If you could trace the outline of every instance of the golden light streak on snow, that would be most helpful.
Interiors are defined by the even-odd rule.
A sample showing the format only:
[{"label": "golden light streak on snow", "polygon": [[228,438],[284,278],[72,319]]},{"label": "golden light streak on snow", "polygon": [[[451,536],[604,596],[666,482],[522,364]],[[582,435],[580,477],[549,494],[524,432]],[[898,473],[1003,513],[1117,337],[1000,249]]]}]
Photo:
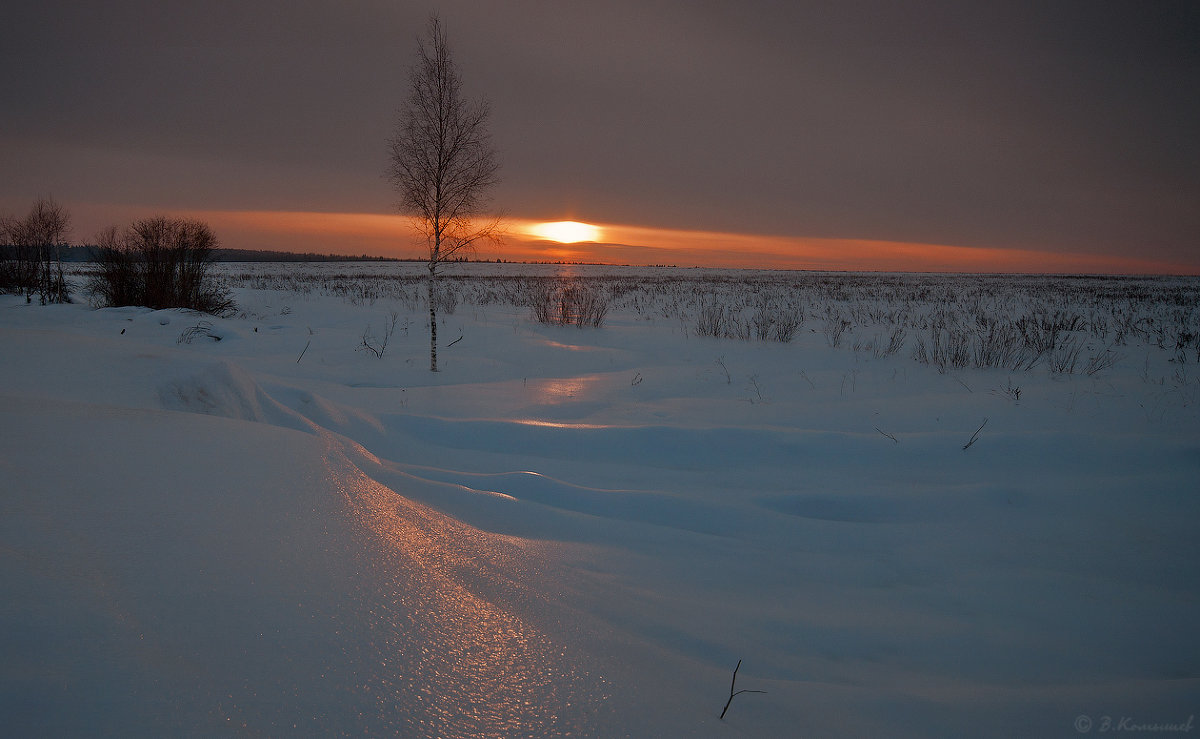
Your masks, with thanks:
[{"label": "golden light streak on snow", "polygon": [[364,689],[377,695],[383,709],[397,712],[399,736],[495,736],[573,735],[580,733],[579,711],[566,708],[605,699],[595,692],[596,679],[580,672],[565,655],[565,648],[516,612],[512,605],[528,588],[527,579],[542,569],[545,560],[539,546],[526,540],[484,532],[413,501],[364,474],[330,438],[326,464],[334,484],[363,535],[362,545],[377,568],[381,591],[370,599],[383,604],[370,613],[371,652],[402,667],[397,673],[382,663]]}]

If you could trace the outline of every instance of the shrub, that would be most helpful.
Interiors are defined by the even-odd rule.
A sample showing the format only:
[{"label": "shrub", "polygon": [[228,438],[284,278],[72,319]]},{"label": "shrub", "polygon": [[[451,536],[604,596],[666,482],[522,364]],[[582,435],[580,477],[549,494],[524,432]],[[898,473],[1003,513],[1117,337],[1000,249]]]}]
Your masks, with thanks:
[{"label": "shrub", "polygon": [[527,287],[526,301],[530,306],[537,321],[545,324],[601,327],[609,310],[610,301],[599,289],[578,279],[552,281],[538,280]]},{"label": "shrub", "polygon": [[782,343],[789,343],[794,337],[796,332],[804,320],[802,313],[785,311],[780,314],[774,321],[772,326],[773,330],[772,335],[773,339]]},{"label": "shrub", "polygon": [[833,312],[826,320],[823,331],[828,345],[834,348],[838,347],[846,330],[851,327],[850,322],[842,318],[840,314]]},{"label": "shrub", "polygon": [[771,337],[772,329],[776,321],[776,309],[769,301],[764,298],[760,298],[756,309],[749,319],[753,334],[758,339],[764,341]]},{"label": "shrub", "polygon": [[698,312],[695,331],[697,336],[705,336],[720,338],[727,335],[727,325],[729,321],[728,311],[722,305],[706,302],[701,305]]},{"label": "shrub", "polygon": [[227,290],[209,271],[218,246],[217,239],[206,223],[192,220],[170,219],[161,216],[135,221],[122,234],[113,226],[99,234],[96,255],[99,268],[90,285],[90,291],[99,304],[105,306],[138,305],[156,309],[185,308],[218,315],[233,312],[235,306]]},{"label": "shrub", "polygon": [[1021,337],[1015,326],[1006,321],[994,320],[987,323],[977,330],[977,340],[973,350],[974,366],[984,368],[1018,369],[1025,359]]},{"label": "shrub", "polygon": [[1057,374],[1074,374],[1081,350],[1080,342],[1074,337],[1070,337],[1052,350],[1049,361],[1051,372]]},{"label": "shrub", "polygon": [[912,357],[919,362],[933,365],[943,374],[952,369],[961,369],[969,365],[971,353],[970,348],[970,335],[964,330],[956,329],[943,325],[930,326],[928,339],[919,336]]},{"label": "shrub", "polygon": [[64,276],[60,253],[71,229],[69,212],[51,198],[38,198],[24,219],[0,218],[0,246],[3,250],[3,258],[0,262],[0,291],[22,293],[30,303],[34,294],[38,295],[42,304],[70,302],[69,288]]},{"label": "shrub", "polygon": [[875,358],[879,359],[888,357],[898,353],[904,345],[906,338],[906,333],[904,329],[896,326],[893,330],[885,346],[881,338],[877,336],[874,342],[873,350],[873,354]]}]

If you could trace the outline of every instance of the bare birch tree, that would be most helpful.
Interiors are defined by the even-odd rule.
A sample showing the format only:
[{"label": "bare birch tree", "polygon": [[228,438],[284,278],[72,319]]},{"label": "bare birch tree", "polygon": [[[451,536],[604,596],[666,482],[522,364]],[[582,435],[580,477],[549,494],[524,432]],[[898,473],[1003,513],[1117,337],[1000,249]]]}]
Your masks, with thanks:
[{"label": "bare birch tree", "polygon": [[470,101],[463,98],[461,79],[454,63],[440,19],[435,15],[430,19],[425,38],[418,39],[418,59],[410,71],[410,91],[390,142],[390,180],[400,196],[399,210],[411,217],[428,244],[428,300],[430,312],[430,370],[437,372],[437,278],[442,264],[457,259],[482,240],[499,241],[499,218],[484,215],[489,201],[488,191],[498,180],[498,165],[488,129],[490,108],[486,100]]}]

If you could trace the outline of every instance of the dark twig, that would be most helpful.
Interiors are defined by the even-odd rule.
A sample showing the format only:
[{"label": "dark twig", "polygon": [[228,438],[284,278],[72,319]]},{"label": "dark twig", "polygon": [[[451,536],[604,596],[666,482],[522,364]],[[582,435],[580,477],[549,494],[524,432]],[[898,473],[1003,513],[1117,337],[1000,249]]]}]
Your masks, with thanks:
[{"label": "dark twig", "polygon": [[461,341],[464,337],[465,336],[460,336],[459,338],[451,342],[447,345],[447,349],[448,348]]},{"label": "dark twig", "polygon": [[874,427],[876,431],[898,444],[899,440],[896,437],[889,433],[885,432],[877,427]]},{"label": "dark twig", "polygon": [[966,445],[964,445],[963,450],[966,450],[976,442],[980,433],[989,420],[986,417],[980,427],[974,432],[974,433]]},{"label": "dark twig", "polygon": [[311,337],[306,344],[305,348],[302,351],[297,360],[297,363],[299,363],[309,347],[311,343]]},{"label": "dark twig", "polygon": [[737,673],[742,660],[739,659],[734,671],[730,691],[730,696],[721,713],[718,719],[722,720],[735,696],[742,693],[765,693],[768,691],[760,690],[754,690],[746,689],[735,691],[736,679]]}]

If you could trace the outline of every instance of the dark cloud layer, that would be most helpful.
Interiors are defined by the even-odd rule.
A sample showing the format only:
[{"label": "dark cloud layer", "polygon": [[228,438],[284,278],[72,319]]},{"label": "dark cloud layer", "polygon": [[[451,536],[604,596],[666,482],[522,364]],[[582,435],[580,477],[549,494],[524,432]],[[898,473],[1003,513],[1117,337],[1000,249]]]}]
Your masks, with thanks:
[{"label": "dark cloud layer", "polygon": [[[807,2],[442,3],[440,9],[468,89],[493,101],[495,140],[505,166],[497,204],[519,216],[584,218],[692,229],[1078,251],[1200,263],[1200,6],[1190,2],[809,3]],[[415,40],[433,6],[403,2],[20,2],[7,10],[0,115],[0,208],[15,211],[37,193],[52,192],[62,200],[158,204],[164,207],[388,211],[392,197],[383,178],[386,138],[403,95]]]}]

